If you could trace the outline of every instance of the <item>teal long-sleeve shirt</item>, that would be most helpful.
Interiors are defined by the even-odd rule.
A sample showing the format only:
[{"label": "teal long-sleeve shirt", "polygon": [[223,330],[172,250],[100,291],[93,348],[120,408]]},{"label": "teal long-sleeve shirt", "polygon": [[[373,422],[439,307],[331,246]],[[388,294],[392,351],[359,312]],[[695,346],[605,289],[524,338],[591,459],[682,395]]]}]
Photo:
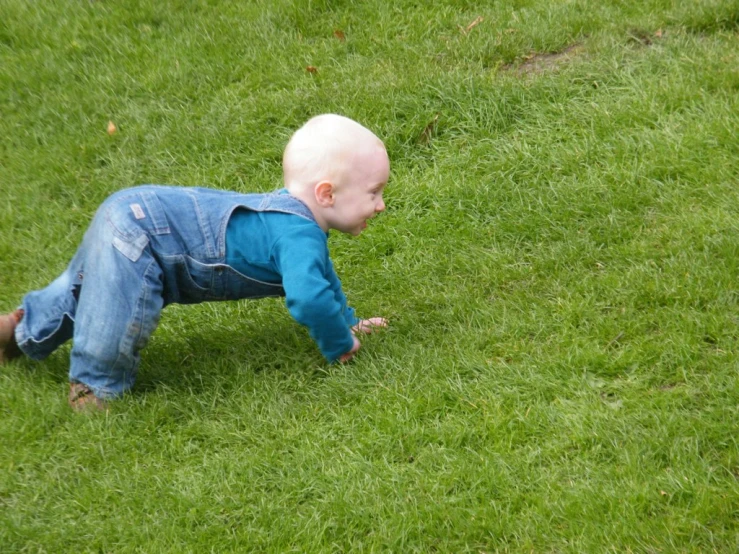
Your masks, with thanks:
[{"label": "teal long-sleeve shirt", "polygon": [[329,255],[327,234],[314,222],[299,216],[280,212],[256,212],[244,209],[237,209],[229,220],[226,233],[226,263],[245,276],[262,281],[281,284],[285,292],[287,308],[294,319],[308,328],[310,334],[327,360],[332,362],[351,350],[353,342],[350,328],[358,322],[353,309],[349,307]]}]

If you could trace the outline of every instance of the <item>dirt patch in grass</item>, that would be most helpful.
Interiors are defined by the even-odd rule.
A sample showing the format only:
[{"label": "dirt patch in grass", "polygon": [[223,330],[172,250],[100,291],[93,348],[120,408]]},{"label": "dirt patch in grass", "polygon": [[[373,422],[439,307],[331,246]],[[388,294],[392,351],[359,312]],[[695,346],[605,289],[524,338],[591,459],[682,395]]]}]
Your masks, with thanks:
[{"label": "dirt patch in grass", "polygon": [[[578,42],[567,46],[560,50],[554,52],[536,53],[523,57],[522,61],[504,65],[501,70],[513,72],[520,75],[537,74],[553,71],[584,54],[585,46]],[[635,28],[628,31],[628,41],[637,45],[646,47],[663,38],[664,33],[662,29],[651,31]]]},{"label": "dirt patch in grass", "polygon": [[503,67],[504,70],[511,71],[521,75],[542,73],[548,71],[552,71],[576,57],[584,51],[584,46],[579,43],[575,43],[557,52],[537,53],[524,57],[522,62],[518,64],[509,64]]},{"label": "dirt patch in grass", "polygon": [[651,46],[656,41],[662,38],[664,34],[663,30],[659,29],[656,31],[649,31],[637,28],[629,30],[627,38],[629,42],[638,46]]}]

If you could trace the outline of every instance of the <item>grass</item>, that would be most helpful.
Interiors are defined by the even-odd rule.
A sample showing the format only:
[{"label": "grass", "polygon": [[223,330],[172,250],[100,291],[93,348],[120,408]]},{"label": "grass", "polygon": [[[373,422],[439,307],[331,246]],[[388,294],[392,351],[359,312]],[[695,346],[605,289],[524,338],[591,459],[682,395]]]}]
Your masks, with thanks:
[{"label": "grass", "polygon": [[[254,191],[279,187],[281,151],[291,131],[315,113],[338,112],[363,122],[386,141],[393,165],[386,212],[358,239],[332,235],[332,254],[351,302],[363,316],[386,315],[393,324],[387,332],[367,338],[355,363],[328,367],[279,300],[169,308],[143,357],[137,387],[103,416],[78,416],[65,405],[68,346],[40,364],[23,360],[0,371],[0,552],[733,552],[739,548],[738,353],[739,175],[739,7],[733,0],[616,2],[510,0],[482,5],[462,1],[381,3],[292,0],[217,3],[204,0],[118,3],[6,0],[0,8],[0,310],[12,310],[25,292],[45,285],[65,267],[98,203],[114,190],[140,183],[169,183]],[[111,119],[119,132],[105,133]]]}]

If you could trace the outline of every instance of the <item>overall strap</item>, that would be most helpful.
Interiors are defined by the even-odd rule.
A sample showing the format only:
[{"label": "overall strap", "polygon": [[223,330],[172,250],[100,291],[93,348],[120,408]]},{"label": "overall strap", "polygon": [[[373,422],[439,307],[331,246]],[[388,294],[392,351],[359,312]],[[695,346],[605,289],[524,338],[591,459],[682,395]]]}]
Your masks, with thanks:
[{"label": "overall strap", "polygon": [[273,192],[261,195],[261,200],[256,208],[252,206],[246,206],[257,211],[269,211],[286,213],[299,216],[314,222],[316,221],[311,211],[306,204],[294,196],[290,195],[287,190],[283,188]]}]

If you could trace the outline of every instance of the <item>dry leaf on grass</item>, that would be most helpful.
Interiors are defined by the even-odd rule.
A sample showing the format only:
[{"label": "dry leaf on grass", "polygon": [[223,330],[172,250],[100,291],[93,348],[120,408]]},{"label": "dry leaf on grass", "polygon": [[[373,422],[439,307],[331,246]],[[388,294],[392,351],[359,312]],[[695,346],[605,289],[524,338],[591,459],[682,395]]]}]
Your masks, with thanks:
[{"label": "dry leaf on grass", "polygon": [[460,28],[461,32],[466,35],[468,33],[475,27],[485,20],[483,18],[482,16],[478,16],[478,17],[469,24],[468,24],[466,28],[462,28],[460,25]]},{"label": "dry leaf on grass", "polygon": [[310,65],[306,67],[306,71],[309,73],[313,74],[317,73],[318,70],[317,67]]},{"label": "dry leaf on grass", "polygon": [[344,42],[346,39],[344,32],[342,30],[336,29],[338,30],[334,30],[333,34],[339,41]]},{"label": "dry leaf on grass", "polygon": [[117,132],[117,128],[115,124],[111,121],[109,121],[107,127],[107,133],[110,135],[112,135]]}]

